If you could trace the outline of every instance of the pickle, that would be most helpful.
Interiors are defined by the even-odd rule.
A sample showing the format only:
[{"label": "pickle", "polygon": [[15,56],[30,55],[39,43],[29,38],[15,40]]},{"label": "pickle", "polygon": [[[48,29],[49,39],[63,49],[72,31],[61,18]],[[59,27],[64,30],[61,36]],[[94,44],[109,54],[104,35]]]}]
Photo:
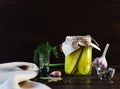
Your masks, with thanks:
[{"label": "pickle", "polygon": [[84,47],[83,51],[78,64],[78,69],[77,69],[79,73],[79,74],[83,75],[87,75],[91,74],[92,68],[91,70],[92,66],[92,47],[91,46],[88,46]]},{"label": "pickle", "polygon": [[70,74],[74,71],[77,66],[77,64],[79,60],[80,56],[82,52],[83,47],[80,47],[80,48],[70,54],[65,57],[65,70],[66,74]]}]

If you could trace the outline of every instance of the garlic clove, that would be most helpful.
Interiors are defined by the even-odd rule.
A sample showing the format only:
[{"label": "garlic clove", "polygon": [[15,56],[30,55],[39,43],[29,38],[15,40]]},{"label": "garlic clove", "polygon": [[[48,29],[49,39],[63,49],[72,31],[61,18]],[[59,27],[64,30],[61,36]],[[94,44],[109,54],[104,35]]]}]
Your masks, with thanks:
[{"label": "garlic clove", "polygon": [[61,77],[62,73],[59,71],[54,71],[52,72],[48,75],[55,77]]}]

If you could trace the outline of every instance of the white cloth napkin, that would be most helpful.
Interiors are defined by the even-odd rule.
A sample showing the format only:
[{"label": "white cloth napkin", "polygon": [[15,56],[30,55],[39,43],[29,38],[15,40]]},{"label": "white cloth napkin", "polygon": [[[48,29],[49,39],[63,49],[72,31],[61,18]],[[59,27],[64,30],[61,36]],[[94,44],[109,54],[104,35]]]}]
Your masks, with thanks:
[{"label": "white cloth napkin", "polygon": [[50,87],[44,84],[36,82],[29,80],[35,78],[37,76],[38,72],[37,72],[39,68],[33,63],[25,62],[8,62],[10,63],[6,63],[0,64],[0,89],[51,89]]}]

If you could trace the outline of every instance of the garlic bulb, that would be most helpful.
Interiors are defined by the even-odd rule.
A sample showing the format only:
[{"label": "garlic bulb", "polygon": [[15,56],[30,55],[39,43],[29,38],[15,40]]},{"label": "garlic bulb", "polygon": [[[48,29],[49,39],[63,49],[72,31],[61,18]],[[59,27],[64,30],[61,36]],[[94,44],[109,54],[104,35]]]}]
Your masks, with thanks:
[{"label": "garlic bulb", "polygon": [[92,63],[94,67],[107,68],[108,66],[108,64],[106,58],[106,54],[109,47],[109,44],[106,44],[106,46],[101,57],[96,57],[93,62],[94,63]]}]

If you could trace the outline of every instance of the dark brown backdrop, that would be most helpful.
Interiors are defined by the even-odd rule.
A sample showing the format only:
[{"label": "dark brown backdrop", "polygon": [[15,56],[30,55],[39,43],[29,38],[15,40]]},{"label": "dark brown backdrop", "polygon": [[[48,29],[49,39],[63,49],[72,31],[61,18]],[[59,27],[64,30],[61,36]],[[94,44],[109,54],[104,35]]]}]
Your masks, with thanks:
[{"label": "dark brown backdrop", "polygon": [[[99,43],[102,50],[103,50],[106,44],[106,43],[110,43],[110,47],[108,52],[107,55],[107,59],[110,65],[119,65],[120,56],[119,52],[120,48],[120,34],[120,1],[118,0],[79,0],[77,1],[73,0],[69,1],[65,0],[64,1],[58,0],[43,1],[39,0],[38,1],[34,0],[1,0],[0,3],[0,62],[17,61],[33,61],[33,51],[39,43],[48,41],[53,45],[59,46],[65,39],[66,35],[90,35]],[[60,55],[59,59],[52,59],[52,62],[64,62],[64,56],[60,51]],[[96,51],[98,50],[93,50],[93,58],[97,56],[101,56],[102,52]]]}]

